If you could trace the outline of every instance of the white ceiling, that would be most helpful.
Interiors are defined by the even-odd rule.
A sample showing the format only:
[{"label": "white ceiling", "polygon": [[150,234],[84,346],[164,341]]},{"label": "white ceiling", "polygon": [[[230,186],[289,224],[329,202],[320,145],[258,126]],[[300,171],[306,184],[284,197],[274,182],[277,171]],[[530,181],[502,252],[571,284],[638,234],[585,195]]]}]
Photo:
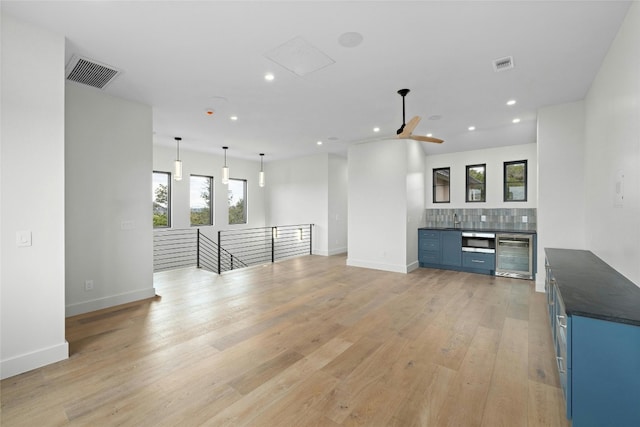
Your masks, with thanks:
[{"label": "white ceiling", "polygon": [[[67,59],[80,54],[124,71],[104,92],[153,106],[154,143],[174,147],[174,136],[182,136],[181,148],[222,154],[222,146],[229,145],[228,156],[258,159],[258,153],[265,153],[265,161],[324,152],[345,152],[349,144],[375,137],[372,128],[381,127],[380,134],[393,135],[402,122],[401,88],[412,89],[407,98],[407,120],[415,114],[424,118],[414,133],[433,135],[446,140],[442,145],[424,144],[427,155],[536,142],[536,110],[543,106],[583,99],[631,3],[619,1],[381,1],[334,2],[330,1],[70,1],[2,1],[2,11],[67,37]],[[264,55],[298,36],[335,62],[301,77],[270,60]],[[343,47],[338,38],[345,32],[359,32],[364,39],[358,47]],[[515,68],[495,73],[493,60],[512,55]],[[305,51],[293,55],[294,62],[306,57]],[[268,71],[276,76],[270,83],[263,78]],[[516,98],[517,104],[509,108],[505,102]],[[213,117],[204,114],[209,107],[215,110]],[[478,128],[471,133],[467,129],[471,124]],[[237,114],[238,121],[228,119]]]}]

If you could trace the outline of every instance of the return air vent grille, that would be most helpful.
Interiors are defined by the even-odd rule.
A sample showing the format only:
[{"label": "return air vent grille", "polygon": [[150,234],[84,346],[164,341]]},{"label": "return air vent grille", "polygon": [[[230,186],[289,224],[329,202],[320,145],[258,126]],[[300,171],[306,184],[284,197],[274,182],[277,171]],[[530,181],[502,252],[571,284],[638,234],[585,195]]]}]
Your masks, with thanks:
[{"label": "return air vent grille", "polygon": [[119,75],[121,71],[115,68],[87,58],[73,56],[66,69],[67,79],[72,81],[91,86],[96,88],[103,89]]},{"label": "return air vent grille", "polygon": [[495,71],[497,72],[506,70],[514,68],[513,57],[509,56],[508,57],[500,58],[493,61],[493,66]]}]

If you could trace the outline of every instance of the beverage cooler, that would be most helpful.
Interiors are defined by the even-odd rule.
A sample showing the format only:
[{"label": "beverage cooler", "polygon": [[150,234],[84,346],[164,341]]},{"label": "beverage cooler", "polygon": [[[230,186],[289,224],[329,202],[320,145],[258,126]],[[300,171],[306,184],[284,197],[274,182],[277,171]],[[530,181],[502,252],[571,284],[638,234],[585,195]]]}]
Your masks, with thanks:
[{"label": "beverage cooler", "polygon": [[496,266],[495,275],[515,278],[530,279],[534,279],[533,262],[533,235],[529,234],[496,234]]}]

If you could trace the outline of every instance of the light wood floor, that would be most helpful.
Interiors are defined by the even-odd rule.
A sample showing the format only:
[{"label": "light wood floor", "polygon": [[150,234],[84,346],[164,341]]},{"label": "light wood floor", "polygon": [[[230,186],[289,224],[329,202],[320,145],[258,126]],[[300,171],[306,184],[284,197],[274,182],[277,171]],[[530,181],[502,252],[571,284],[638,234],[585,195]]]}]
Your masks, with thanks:
[{"label": "light wood floor", "polygon": [[46,426],[69,425],[98,426],[212,426],[235,425],[266,426],[566,426],[543,295],[534,293],[533,282],[421,268],[407,275],[345,266],[345,257],[306,256],[270,265],[216,275],[195,268],[155,274],[156,298],[67,319],[67,336],[72,354],[68,360],[1,381],[1,426]]}]

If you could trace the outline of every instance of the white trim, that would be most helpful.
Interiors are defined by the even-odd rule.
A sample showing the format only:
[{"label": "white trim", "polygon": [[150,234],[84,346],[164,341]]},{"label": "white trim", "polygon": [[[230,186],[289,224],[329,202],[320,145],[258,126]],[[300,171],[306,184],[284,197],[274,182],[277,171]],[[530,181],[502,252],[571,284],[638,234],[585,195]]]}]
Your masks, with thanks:
[{"label": "white trim", "polygon": [[152,288],[119,294],[78,303],[69,305],[66,306],[66,317],[77,315],[131,302],[154,297],[155,295],[155,288]]},{"label": "white trim", "polygon": [[354,260],[348,257],[346,264],[349,266],[359,267],[380,270],[401,273],[405,274],[409,272],[409,266],[404,265],[400,265],[386,264],[367,261],[359,260]]},{"label": "white trim", "polygon": [[53,346],[7,359],[0,362],[0,379],[5,379],[43,366],[67,359],[69,356],[69,346],[67,340],[63,343]]}]

